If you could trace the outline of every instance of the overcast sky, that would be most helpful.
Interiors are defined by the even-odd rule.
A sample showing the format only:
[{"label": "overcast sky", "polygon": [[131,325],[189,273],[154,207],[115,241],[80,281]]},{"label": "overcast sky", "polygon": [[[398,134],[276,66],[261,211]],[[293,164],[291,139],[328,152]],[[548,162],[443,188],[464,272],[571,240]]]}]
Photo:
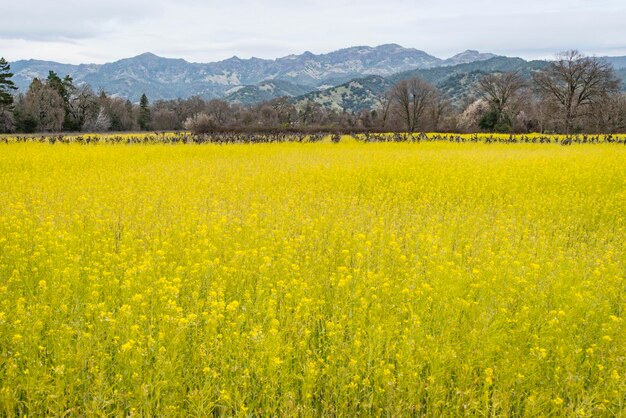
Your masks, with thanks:
[{"label": "overcast sky", "polygon": [[423,50],[442,59],[467,49],[528,58],[552,58],[555,52],[576,48],[590,55],[626,55],[626,0],[620,0],[360,0],[218,0],[18,0],[4,10],[0,30],[0,55],[11,61],[30,58],[52,60],[67,63],[104,63],[150,51],[162,56],[180,58],[196,62],[209,62],[233,56],[271,58],[307,51],[322,53],[349,46],[394,43]]}]

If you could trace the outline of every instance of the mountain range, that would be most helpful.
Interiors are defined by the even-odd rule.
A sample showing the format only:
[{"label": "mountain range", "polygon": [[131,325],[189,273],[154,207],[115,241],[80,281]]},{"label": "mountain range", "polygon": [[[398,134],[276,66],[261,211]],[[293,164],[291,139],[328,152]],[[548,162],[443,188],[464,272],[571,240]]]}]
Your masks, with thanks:
[{"label": "mountain range", "polygon": [[[243,104],[252,104],[284,96],[291,97],[295,101],[311,100],[338,110],[358,111],[377,107],[382,95],[395,81],[417,75],[439,87],[445,95],[454,100],[470,94],[474,81],[489,72],[518,70],[530,78],[530,73],[547,65],[547,61],[531,61],[468,50],[447,59],[441,59],[414,48],[405,48],[395,44],[387,44],[374,47],[362,46],[347,48],[324,54],[317,55],[310,52],[270,60],[257,58],[243,59],[236,57],[214,63],[193,63],[180,59],[163,58],[150,53],[105,64],[88,64],[72,65],[40,60],[24,60],[11,63],[14,79],[21,92],[25,92],[34,77],[45,78],[51,69],[61,76],[71,75],[76,84],[87,83],[95,89],[136,102],[144,92],[151,100],[183,98],[198,95],[206,99],[219,98]],[[622,78],[626,80],[626,57],[605,57],[616,69]]]},{"label": "mountain range", "polygon": [[453,65],[492,58],[494,54],[482,54],[475,51],[466,51],[445,60],[437,58],[422,51],[393,44],[374,47],[353,47],[318,55],[308,52],[298,55],[292,55],[272,60],[255,58],[243,59],[236,57],[214,63],[193,63],[180,59],[163,58],[150,53],[105,64],[90,64],[72,65],[40,60],[24,60],[11,63],[15,83],[24,92],[34,77],[45,78],[51,69],[61,76],[70,74],[76,83],[87,83],[97,90],[101,89],[136,102],[143,92],[152,100],[167,99],[197,95],[207,98],[219,98],[231,95],[242,89],[241,94],[232,97],[246,96],[252,88],[266,94],[272,90],[285,91],[291,95],[335,86],[355,78],[371,75],[389,76],[404,71]]}]

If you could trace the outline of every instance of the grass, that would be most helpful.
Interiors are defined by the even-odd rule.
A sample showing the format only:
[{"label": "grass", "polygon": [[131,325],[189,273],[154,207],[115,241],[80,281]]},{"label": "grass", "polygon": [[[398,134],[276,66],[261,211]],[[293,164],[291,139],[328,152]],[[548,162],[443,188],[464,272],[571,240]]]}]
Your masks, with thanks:
[{"label": "grass", "polygon": [[0,145],[0,415],[284,416],[423,415],[573,415],[616,416],[626,410],[626,259],[626,147],[614,145],[502,145],[433,143],[342,144],[189,145],[52,145],[31,143]]}]

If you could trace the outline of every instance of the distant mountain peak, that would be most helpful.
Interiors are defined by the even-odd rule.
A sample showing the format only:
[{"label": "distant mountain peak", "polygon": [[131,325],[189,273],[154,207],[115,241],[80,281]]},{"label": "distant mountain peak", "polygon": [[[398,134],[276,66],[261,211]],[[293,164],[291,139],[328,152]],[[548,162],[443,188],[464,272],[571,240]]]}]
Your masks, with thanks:
[{"label": "distant mountain peak", "polygon": [[181,58],[168,58],[159,56],[151,52],[145,52],[141,54],[133,57],[120,60],[113,63],[102,65],[105,66],[110,65],[118,63],[129,62],[144,64],[149,65],[159,65],[165,62],[187,63],[188,62]]},{"label": "distant mountain peak", "polygon": [[[151,52],[145,52],[139,55],[126,59],[129,60],[141,62],[153,62],[166,58],[163,58]],[[123,61],[125,60],[121,60],[119,61]]]},{"label": "distant mountain peak", "polygon": [[478,61],[485,61],[498,56],[498,55],[490,53],[480,53],[478,50],[468,49],[453,56],[444,61],[444,65],[455,65],[475,62]]},{"label": "distant mountain peak", "polygon": [[385,50],[390,50],[407,49],[411,49],[409,48],[405,48],[395,43],[389,43],[387,44],[383,44],[379,45],[374,49]]}]

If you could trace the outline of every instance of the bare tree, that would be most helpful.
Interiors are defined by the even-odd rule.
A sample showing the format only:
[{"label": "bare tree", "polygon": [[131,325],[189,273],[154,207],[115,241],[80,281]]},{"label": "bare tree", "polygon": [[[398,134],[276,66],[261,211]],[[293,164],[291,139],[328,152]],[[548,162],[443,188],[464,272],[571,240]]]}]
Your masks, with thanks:
[{"label": "bare tree", "polygon": [[230,108],[229,103],[224,100],[214,99],[209,101],[206,105],[206,113],[211,116],[215,122],[219,126],[224,126],[227,124],[227,120],[230,113]]},{"label": "bare tree", "polygon": [[322,106],[318,103],[314,101],[310,100],[306,100],[300,107],[298,110],[298,118],[299,122],[302,126],[315,125],[320,125],[321,122],[324,116],[324,110]]},{"label": "bare tree", "polygon": [[97,119],[100,112],[100,107],[98,103],[98,98],[89,85],[87,84],[77,87],[72,86],[69,92],[69,97],[67,105],[67,110],[70,114],[65,117],[70,119],[72,126],[79,130],[81,130],[88,119],[91,122]]},{"label": "bare tree", "polygon": [[262,102],[262,103],[258,105],[255,109],[257,115],[258,121],[257,123],[262,126],[276,126],[278,123],[278,117],[277,113],[273,107],[266,102]]},{"label": "bare tree", "polygon": [[436,95],[437,91],[436,88],[420,78],[415,77],[408,80],[403,80],[397,83],[391,90],[391,99],[399,116],[403,118],[407,132],[414,132],[420,124],[422,117]]},{"label": "bare tree", "polygon": [[447,112],[450,107],[450,103],[438,90],[432,101],[432,105],[430,110],[431,122],[431,130],[438,131],[440,127],[442,119]]},{"label": "bare tree", "polygon": [[14,132],[15,128],[15,120],[13,112],[8,106],[0,106],[0,133]]},{"label": "bare tree", "polygon": [[42,82],[38,79],[34,79],[30,86],[28,91],[25,96],[23,105],[25,115],[36,124],[36,130],[43,131],[60,131],[63,125],[65,114],[63,99],[55,89],[47,84]]},{"label": "bare tree", "polygon": [[481,98],[468,104],[462,113],[458,117],[458,124],[460,128],[466,131],[474,131],[478,129],[481,119],[488,110],[489,105],[485,99]]},{"label": "bare tree", "polygon": [[392,102],[392,97],[390,92],[385,93],[380,99],[380,128],[385,129],[387,122]]},{"label": "bare tree", "polygon": [[583,111],[604,98],[609,94],[618,90],[619,82],[611,65],[603,60],[593,57],[586,57],[576,50],[572,50],[557,55],[557,60],[551,63],[548,68],[533,75],[534,80],[540,93],[547,99],[554,99],[560,108],[564,131],[568,134],[571,132],[573,122],[580,116]]},{"label": "bare tree", "polygon": [[527,85],[526,80],[516,72],[506,72],[504,73],[495,73],[489,74],[480,79],[478,83],[479,91],[482,98],[486,100],[489,105],[490,111],[487,116],[483,121],[481,128],[501,130],[511,130],[517,111],[517,100],[521,92]]},{"label": "bare tree", "polygon": [[217,124],[214,116],[206,113],[200,113],[188,118],[184,123],[184,128],[196,134],[201,134],[214,132],[216,130]]},{"label": "bare tree", "polygon": [[152,123],[152,128],[158,131],[163,131],[176,130],[181,128],[179,121],[178,116],[175,111],[168,109],[159,109],[154,111],[153,110]]},{"label": "bare tree", "polygon": [[293,121],[297,112],[293,105],[287,97],[282,97],[271,100],[267,103],[274,109],[278,118],[279,123],[289,126]]},{"label": "bare tree", "polygon": [[88,117],[83,124],[83,131],[92,132],[104,132],[108,131],[111,127],[112,123],[110,117],[102,105],[99,109],[97,116],[92,115]]},{"label": "bare tree", "polygon": [[613,133],[624,132],[626,129],[626,96],[622,94],[614,94],[608,96],[594,107],[593,113],[586,124],[596,132]]},{"label": "bare tree", "polygon": [[360,129],[371,129],[374,123],[373,121],[377,113],[375,110],[370,110],[364,109],[357,115],[356,126]]},{"label": "bare tree", "polygon": [[136,118],[134,115],[134,109],[131,102],[120,98],[114,98],[108,97],[104,100],[101,100],[106,112],[110,119],[111,123],[110,129],[116,131],[128,131],[137,129],[136,122]]}]

